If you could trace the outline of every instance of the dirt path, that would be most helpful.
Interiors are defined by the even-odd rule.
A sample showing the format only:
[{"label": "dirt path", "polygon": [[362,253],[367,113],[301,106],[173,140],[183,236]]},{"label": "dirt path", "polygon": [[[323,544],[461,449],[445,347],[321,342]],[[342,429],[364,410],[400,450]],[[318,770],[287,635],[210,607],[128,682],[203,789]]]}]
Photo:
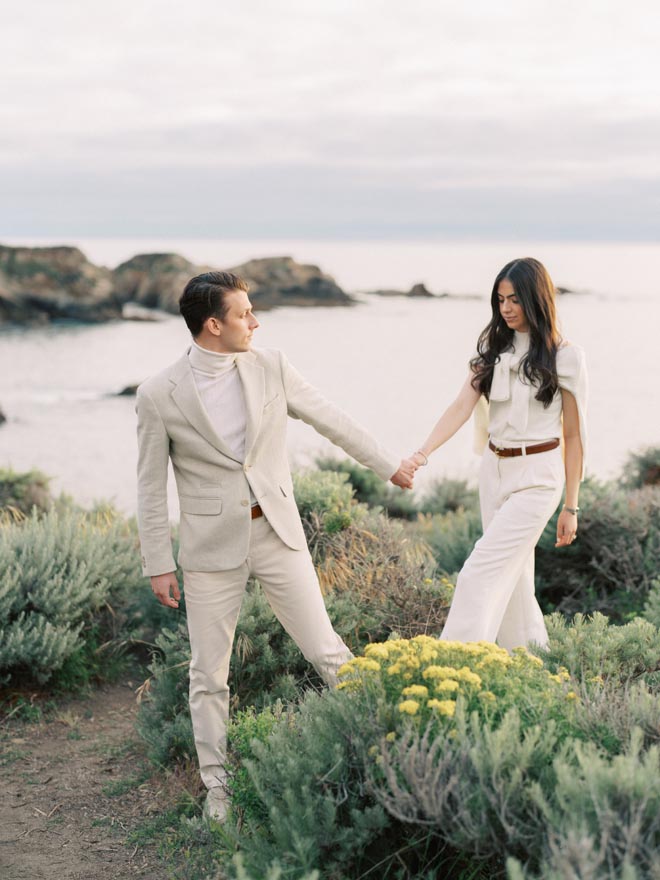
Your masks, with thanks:
[{"label": "dirt path", "polygon": [[3,880],[117,880],[137,877],[162,880],[169,874],[157,855],[155,841],[129,845],[127,836],[150,815],[163,810],[162,777],[145,778],[149,772],[134,730],[136,703],[130,683],[103,687],[89,699],[67,702],[54,713],[53,719],[39,724],[7,723],[0,735],[0,875]]}]

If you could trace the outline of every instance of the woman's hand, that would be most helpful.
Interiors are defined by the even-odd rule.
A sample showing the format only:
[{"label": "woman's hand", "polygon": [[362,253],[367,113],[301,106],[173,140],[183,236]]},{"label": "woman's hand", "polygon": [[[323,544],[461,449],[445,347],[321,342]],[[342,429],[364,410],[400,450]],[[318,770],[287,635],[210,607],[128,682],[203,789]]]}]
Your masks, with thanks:
[{"label": "woman's hand", "polygon": [[557,538],[555,547],[569,546],[575,539],[577,534],[578,520],[577,514],[572,513],[564,508],[560,513],[557,524]]}]

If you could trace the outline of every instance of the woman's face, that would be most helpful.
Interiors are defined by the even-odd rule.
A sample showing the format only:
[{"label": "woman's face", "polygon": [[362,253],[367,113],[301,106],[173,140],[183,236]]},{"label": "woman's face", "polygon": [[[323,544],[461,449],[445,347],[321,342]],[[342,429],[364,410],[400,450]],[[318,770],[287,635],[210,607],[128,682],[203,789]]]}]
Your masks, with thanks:
[{"label": "woman's face", "polygon": [[513,286],[508,279],[503,279],[498,286],[498,298],[500,314],[510,329],[526,333],[529,329],[529,325],[521,304],[517,297]]}]

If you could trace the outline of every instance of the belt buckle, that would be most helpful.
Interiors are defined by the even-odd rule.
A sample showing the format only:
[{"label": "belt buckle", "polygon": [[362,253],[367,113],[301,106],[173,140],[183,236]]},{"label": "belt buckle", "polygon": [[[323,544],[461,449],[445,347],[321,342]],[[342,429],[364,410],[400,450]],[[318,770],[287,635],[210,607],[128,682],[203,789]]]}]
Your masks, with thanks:
[{"label": "belt buckle", "polygon": [[503,456],[505,452],[505,447],[496,446],[495,448],[495,452],[498,457],[503,457]]}]

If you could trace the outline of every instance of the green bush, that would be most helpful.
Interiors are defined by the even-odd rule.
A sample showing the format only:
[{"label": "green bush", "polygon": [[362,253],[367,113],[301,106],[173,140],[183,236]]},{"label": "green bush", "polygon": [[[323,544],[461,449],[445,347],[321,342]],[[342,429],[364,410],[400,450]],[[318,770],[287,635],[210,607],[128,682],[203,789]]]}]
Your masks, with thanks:
[{"label": "green bush", "polygon": [[646,448],[630,454],[623,468],[623,485],[629,489],[638,489],[648,486],[660,486],[660,446]]},{"label": "green bush", "polygon": [[181,621],[175,629],[165,629],[156,639],[157,652],[153,655],[149,670],[151,675],[142,685],[139,692],[140,703],[136,727],[139,734],[147,743],[149,757],[156,765],[163,766],[180,761],[191,759],[195,756],[194,740],[188,704],[190,650],[186,624]]},{"label": "green bush", "polygon": [[[305,698],[298,713],[280,714],[266,739],[259,735],[243,755],[250,776],[240,798],[249,806],[229,825],[250,876],[263,876],[275,864],[291,879],[317,869],[322,876],[352,878],[368,876],[421,878],[504,877],[507,865],[510,878],[651,877],[658,868],[660,775],[658,764],[660,701],[657,687],[641,680],[622,685],[620,681],[645,665],[650,641],[659,635],[648,622],[614,628],[599,618],[590,624],[593,640],[601,644],[600,652],[588,652],[588,622],[577,620],[575,634],[554,645],[552,625],[550,657],[573,663],[576,674],[548,669],[523,650],[510,655],[492,645],[442,642],[424,637],[373,644],[341,670],[342,684],[334,691]],[[625,673],[616,680],[591,673],[607,670],[615,657],[624,658]]]},{"label": "green bush", "polygon": [[52,499],[49,487],[50,479],[40,471],[16,472],[11,469],[0,469],[0,512],[5,511],[26,515],[30,515],[34,506],[41,512],[45,512],[52,504]]},{"label": "green bush", "polygon": [[47,683],[66,688],[82,684],[102,671],[107,659],[97,650],[102,643],[117,636],[117,622],[112,605],[120,605],[131,592],[142,587],[135,533],[129,524],[114,511],[90,513],[67,509],[53,510],[41,516],[36,511],[24,521],[5,520],[0,526],[0,570],[3,574],[0,590],[0,673],[5,681]]},{"label": "green bush", "polygon": [[478,495],[476,490],[469,488],[465,480],[445,479],[434,481],[423,495],[401,490],[383,481],[372,471],[348,459],[338,460],[331,458],[319,458],[316,463],[318,468],[324,471],[346,474],[357,501],[370,507],[384,510],[391,517],[415,520],[419,513],[430,514],[441,514],[463,510],[478,511]]},{"label": "green bush", "polygon": [[551,668],[565,667],[571,675],[584,682],[594,678],[603,678],[621,684],[640,678],[651,685],[660,684],[660,631],[652,623],[638,618],[623,626],[613,626],[603,614],[596,613],[590,618],[578,613],[570,624],[560,614],[556,613],[546,619],[550,641],[548,651],[537,651]]},{"label": "green bush", "polygon": [[550,521],[541,538],[536,553],[536,569],[537,591],[543,608],[567,613],[600,611],[619,623],[641,612],[660,568],[660,487],[653,487],[627,492],[612,485],[587,481],[581,493],[578,539],[572,546],[559,550],[555,548],[556,516]]},{"label": "green bush", "polygon": [[[539,797],[539,805],[547,823],[539,880],[572,880],[576,878],[607,880],[643,880],[660,876],[660,751],[656,745],[644,751],[641,744],[641,737],[637,737],[626,751],[610,760],[589,744],[576,744],[574,762],[556,761],[556,782],[552,790]],[[531,876],[512,860],[509,866],[509,880],[519,880]]]},{"label": "green bush", "polygon": [[460,510],[443,514],[420,516],[418,526],[420,536],[430,547],[440,570],[449,574],[459,572],[482,533],[482,529],[480,513],[474,509]]}]

